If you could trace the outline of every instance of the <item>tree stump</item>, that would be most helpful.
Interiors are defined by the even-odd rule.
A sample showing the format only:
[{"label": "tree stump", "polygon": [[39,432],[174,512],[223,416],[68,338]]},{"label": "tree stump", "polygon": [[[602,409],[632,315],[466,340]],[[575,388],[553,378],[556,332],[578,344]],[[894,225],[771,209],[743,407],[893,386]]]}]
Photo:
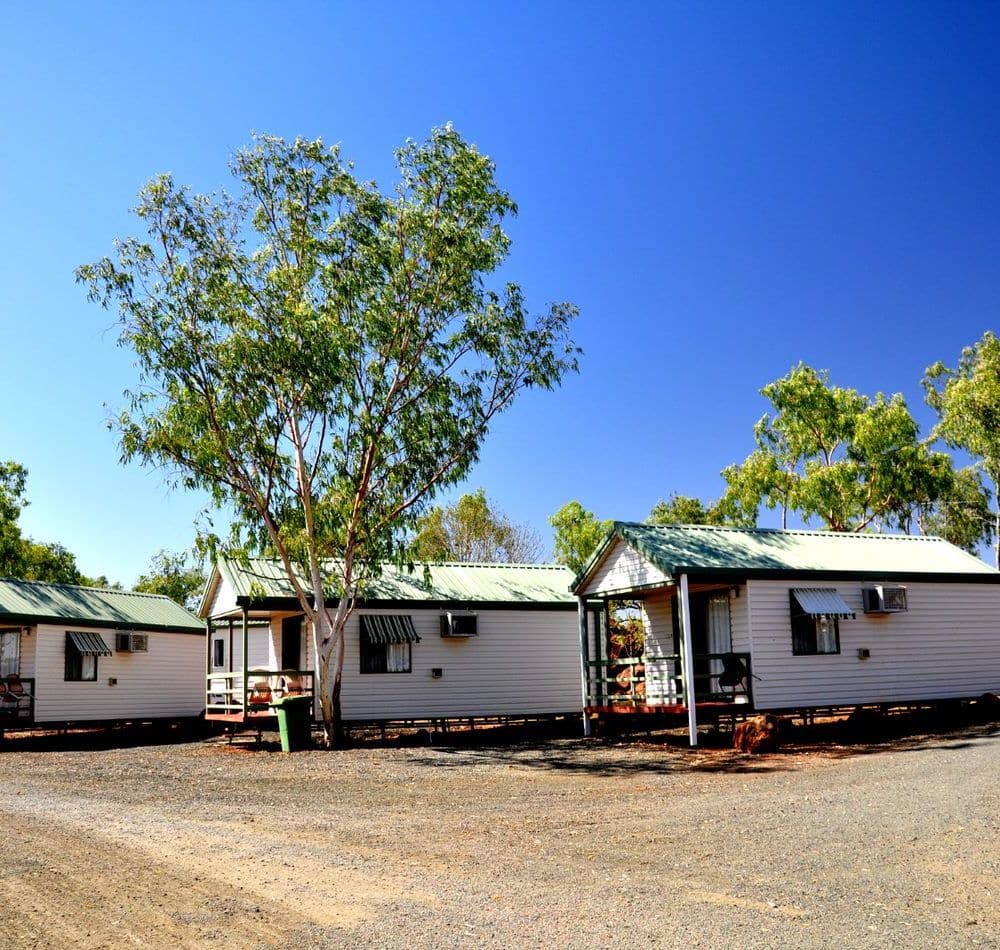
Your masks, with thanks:
[{"label": "tree stump", "polygon": [[734,748],[740,751],[751,754],[759,754],[778,751],[781,720],[778,716],[770,713],[764,713],[739,724],[736,728],[734,735]]}]

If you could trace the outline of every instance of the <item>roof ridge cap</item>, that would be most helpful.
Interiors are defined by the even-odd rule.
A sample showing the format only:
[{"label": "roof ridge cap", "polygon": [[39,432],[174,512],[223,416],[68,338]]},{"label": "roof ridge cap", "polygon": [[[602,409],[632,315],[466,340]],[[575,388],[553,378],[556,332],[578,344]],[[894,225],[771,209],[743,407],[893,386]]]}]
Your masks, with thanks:
[{"label": "roof ridge cap", "polygon": [[893,532],[845,531],[836,531],[831,529],[803,528],[743,527],[731,525],[684,524],[650,524],[643,522],[615,522],[616,526],[625,528],[636,527],[645,529],[723,532],[746,534],[800,535],[846,539],[850,538],[870,540],[902,540],[950,543],[938,535],[922,535]]}]

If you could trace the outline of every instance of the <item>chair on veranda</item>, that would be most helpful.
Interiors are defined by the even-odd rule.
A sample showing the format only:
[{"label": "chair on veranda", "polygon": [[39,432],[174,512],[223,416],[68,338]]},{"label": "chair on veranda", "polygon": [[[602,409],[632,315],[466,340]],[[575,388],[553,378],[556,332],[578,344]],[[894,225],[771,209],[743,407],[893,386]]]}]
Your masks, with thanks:
[{"label": "chair on veranda", "polygon": [[16,713],[20,706],[22,700],[30,701],[32,697],[26,690],[18,674],[10,672],[4,681],[0,681],[0,702],[5,710]]},{"label": "chair on veranda", "polygon": [[251,712],[263,710],[269,708],[272,701],[272,692],[269,683],[265,681],[254,683],[250,689],[247,696],[247,711]]}]

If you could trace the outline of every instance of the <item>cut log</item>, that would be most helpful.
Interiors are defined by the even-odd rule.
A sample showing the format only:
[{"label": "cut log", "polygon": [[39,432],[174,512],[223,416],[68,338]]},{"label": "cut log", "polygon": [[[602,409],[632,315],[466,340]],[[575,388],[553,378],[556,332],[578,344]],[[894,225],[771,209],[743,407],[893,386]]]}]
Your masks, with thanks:
[{"label": "cut log", "polygon": [[751,754],[759,754],[777,751],[779,745],[781,720],[777,715],[765,713],[741,723],[736,728],[734,735],[734,748],[740,751]]}]

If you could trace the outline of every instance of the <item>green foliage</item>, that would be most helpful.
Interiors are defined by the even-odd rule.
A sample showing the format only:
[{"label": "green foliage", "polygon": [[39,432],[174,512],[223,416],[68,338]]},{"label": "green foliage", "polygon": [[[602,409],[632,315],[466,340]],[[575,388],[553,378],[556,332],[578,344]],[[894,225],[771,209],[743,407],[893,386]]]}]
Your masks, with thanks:
[{"label": "green foliage", "polygon": [[9,577],[20,577],[23,570],[23,541],[18,521],[21,512],[27,503],[24,494],[27,472],[25,468],[16,462],[10,460],[0,463],[0,576]]},{"label": "green foliage", "polygon": [[[399,559],[405,537],[438,489],[461,482],[477,459],[491,422],[526,388],[554,388],[576,365],[578,350],[567,337],[576,308],[560,303],[532,321],[516,283],[493,290],[487,280],[503,265],[511,245],[503,223],[517,208],[495,181],[493,163],[447,126],[397,150],[399,181],[391,195],[358,178],[335,146],[261,136],[233,158],[238,197],[196,197],[164,175],[143,189],[137,210],[150,238],[119,241],[116,257],[80,267],[77,274],[96,302],[120,309],[120,343],[135,353],[140,378],[118,420],[123,460],[166,466],[185,487],[205,489],[216,506],[234,514],[227,539],[209,533],[208,546],[237,554],[272,547],[312,624],[328,742],[338,733],[344,625],[357,594],[384,560]],[[339,592],[335,613],[327,607],[324,587]],[[309,578],[305,587],[297,579],[296,566]]]},{"label": "green foliage", "polygon": [[22,546],[22,567],[17,576],[27,580],[37,580],[51,583],[84,584],[86,580],[77,567],[75,556],[61,544],[55,543],[47,544],[25,539]]},{"label": "green foliage", "polygon": [[[1000,488],[1000,340],[988,330],[978,342],[962,351],[958,366],[953,371],[940,362],[928,368],[924,380],[927,401],[938,413],[938,422],[934,433],[951,447],[964,450],[976,459],[992,484],[995,499]],[[1000,509],[991,512],[991,528],[995,549],[996,564],[1000,567]]]},{"label": "green foliage", "polygon": [[492,508],[482,487],[471,493],[466,493],[455,503],[445,507],[435,506],[419,518],[416,534],[410,545],[409,556],[416,560],[429,561],[452,561],[490,563],[535,563],[542,557],[542,543],[536,532],[528,525],[514,523],[503,513]]},{"label": "green foliage", "polygon": [[919,507],[916,516],[920,529],[923,533],[940,536],[975,555],[982,544],[991,545],[994,539],[994,516],[991,506],[991,492],[983,483],[981,472],[975,466],[956,470],[949,489],[933,504]]},{"label": "green foliage", "polygon": [[760,505],[781,509],[785,526],[789,511],[797,511],[805,519],[820,518],[831,531],[859,531],[871,528],[908,528],[917,505],[932,505],[948,491],[952,480],[952,462],[946,454],[932,451],[919,437],[919,429],[901,395],[866,397],[853,390],[830,386],[827,373],[800,364],[787,375],[760,390],[771,402],[775,412],[765,415],[755,427],[756,449],[741,465],[730,466],[721,473],[729,486],[722,505],[746,519],[756,515]]},{"label": "green foliage", "polygon": [[106,578],[92,579],[82,575],[77,566],[75,556],[62,544],[41,542],[23,536],[18,522],[21,512],[29,503],[25,495],[28,471],[21,465],[13,461],[0,463],[0,576],[51,583],[73,584],[87,586],[111,586]]},{"label": "green foliage", "polygon": [[554,531],[555,562],[569,566],[576,574],[581,571],[593,553],[610,531],[614,522],[610,520],[601,521],[591,512],[586,510],[578,501],[574,500],[565,504],[548,519]]},{"label": "green foliage", "polygon": [[699,498],[672,493],[666,501],[660,500],[652,508],[646,520],[646,524],[659,525],[693,524],[702,525],[727,525],[751,527],[755,524],[755,516],[751,516],[748,521],[743,514],[743,510],[730,499],[724,498],[706,505]]},{"label": "green foliage", "polygon": [[134,586],[135,591],[164,595],[190,610],[196,609],[207,580],[204,572],[199,564],[191,563],[189,556],[186,552],[174,553],[162,550],[152,558],[148,573],[141,575]]}]

